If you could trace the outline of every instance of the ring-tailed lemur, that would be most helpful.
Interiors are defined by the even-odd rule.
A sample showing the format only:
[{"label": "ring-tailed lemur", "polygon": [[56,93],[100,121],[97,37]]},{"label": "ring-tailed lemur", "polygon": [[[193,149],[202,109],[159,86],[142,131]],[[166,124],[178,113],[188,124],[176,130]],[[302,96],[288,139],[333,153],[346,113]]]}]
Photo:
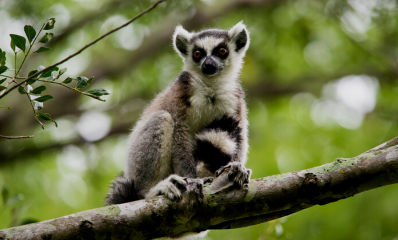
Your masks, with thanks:
[{"label": "ring-tailed lemur", "polygon": [[173,46],[184,62],[184,69],[173,83],[158,95],[145,110],[130,135],[128,141],[128,158],[124,173],[113,182],[106,200],[107,205],[117,204],[160,195],[165,195],[170,199],[179,201],[185,193],[192,204],[202,200],[202,187],[205,182],[220,174],[229,167],[229,177],[239,186],[249,182],[251,171],[244,167],[248,148],[247,129],[247,111],[244,96],[239,77],[245,53],[249,45],[249,34],[244,24],[240,22],[228,31],[215,29],[206,30],[196,33],[190,33],[181,26],[177,26],[173,38]]}]

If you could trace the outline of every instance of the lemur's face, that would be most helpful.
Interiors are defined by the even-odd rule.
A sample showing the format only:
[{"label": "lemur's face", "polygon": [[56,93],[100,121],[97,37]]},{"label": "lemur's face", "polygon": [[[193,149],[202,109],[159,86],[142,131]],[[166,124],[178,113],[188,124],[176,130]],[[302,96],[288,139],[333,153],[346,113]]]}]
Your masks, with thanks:
[{"label": "lemur's face", "polygon": [[[229,55],[228,38],[227,31],[222,31],[208,30],[195,35],[191,40],[190,53],[193,61],[203,74],[208,75],[214,75],[220,72],[224,67],[227,59]],[[217,36],[223,36],[222,38],[218,38]]]},{"label": "lemur's face", "polygon": [[198,33],[190,33],[188,32],[180,26],[176,28],[174,36],[174,47],[176,50],[184,60],[186,70],[194,71],[208,77],[215,76],[219,74],[230,66],[235,65],[238,66],[232,66],[240,69],[240,64],[247,48],[249,44],[248,32],[246,28],[242,23],[237,23],[230,31],[213,29],[202,31]]}]

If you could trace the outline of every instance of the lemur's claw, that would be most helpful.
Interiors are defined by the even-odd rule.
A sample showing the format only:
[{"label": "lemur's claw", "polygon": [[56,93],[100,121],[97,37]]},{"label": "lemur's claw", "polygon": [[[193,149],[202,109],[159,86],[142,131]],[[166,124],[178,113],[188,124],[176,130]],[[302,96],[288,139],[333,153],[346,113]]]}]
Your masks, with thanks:
[{"label": "lemur's claw", "polygon": [[246,169],[244,165],[242,163],[238,162],[233,162],[229,164],[220,168],[220,169],[216,171],[216,175],[217,177],[223,173],[227,168],[231,168],[230,169],[228,173],[228,178],[241,188],[245,183],[249,183],[251,174],[251,170],[250,169]]}]

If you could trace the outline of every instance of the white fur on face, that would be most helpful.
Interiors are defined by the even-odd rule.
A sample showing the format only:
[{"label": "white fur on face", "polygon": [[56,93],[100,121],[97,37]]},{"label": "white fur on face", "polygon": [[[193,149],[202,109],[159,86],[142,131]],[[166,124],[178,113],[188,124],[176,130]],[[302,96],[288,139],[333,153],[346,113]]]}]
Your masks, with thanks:
[{"label": "white fur on face", "polygon": [[213,130],[203,132],[195,136],[200,140],[209,142],[214,146],[223,152],[223,153],[231,155],[235,153],[236,145],[236,144],[231,138],[228,134],[227,132],[214,130],[212,129]]},{"label": "white fur on face", "polygon": [[207,56],[210,56],[214,48],[224,41],[224,39],[217,38],[211,37],[205,37],[203,38],[197,39],[191,46],[191,53],[192,51],[193,45],[195,45],[199,47],[204,49],[206,52]]}]

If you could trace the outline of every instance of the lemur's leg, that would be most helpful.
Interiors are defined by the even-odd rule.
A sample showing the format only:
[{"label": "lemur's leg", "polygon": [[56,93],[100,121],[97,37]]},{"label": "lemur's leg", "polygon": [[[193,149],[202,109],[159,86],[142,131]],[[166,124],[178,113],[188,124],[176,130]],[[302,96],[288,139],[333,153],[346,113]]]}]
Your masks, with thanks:
[{"label": "lemur's leg", "polygon": [[107,198],[107,204],[117,204],[145,198],[148,191],[158,183],[172,174],[171,157],[171,149],[173,138],[174,126],[174,122],[169,113],[165,111],[156,111],[147,118],[138,122],[129,137],[128,144],[128,153],[127,164],[123,176],[118,176],[116,180],[112,182]]},{"label": "lemur's leg", "polygon": [[189,201],[192,205],[198,202],[201,202],[203,198],[203,184],[212,181],[213,178],[197,178],[196,171],[196,165],[192,153],[192,140],[186,130],[183,126],[176,125],[174,129],[173,144],[171,150],[171,163],[174,174],[160,182],[147,193],[145,197],[147,198],[159,195],[166,195],[171,199],[176,199],[178,200],[182,198],[181,191],[188,196]]},{"label": "lemur's leg", "polygon": [[[202,194],[203,179],[195,179],[196,175],[191,175],[189,167],[194,169],[190,162],[185,162],[190,154],[189,149],[182,149],[176,150],[177,147],[184,147],[179,142],[180,134],[170,114],[165,111],[158,111],[151,114],[150,118],[141,120],[137,125],[130,137],[129,142],[129,150],[127,171],[125,173],[125,178],[134,180],[135,188],[139,194],[147,198],[159,195],[164,195],[173,200],[179,200],[185,192],[190,197],[191,201],[201,200]],[[176,160],[171,160],[175,158],[175,152],[181,153],[183,157]],[[180,170],[184,167],[184,171]]]},{"label": "lemur's leg", "polygon": [[173,173],[171,161],[171,152],[174,130],[174,122],[170,114],[165,111],[157,111],[152,113],[149,117],[138,122],[128,140],[128,154],[127,167],[124,174],[126,178],[134,181],[136,191],[143,197],[148,193],[150,189]]}]

